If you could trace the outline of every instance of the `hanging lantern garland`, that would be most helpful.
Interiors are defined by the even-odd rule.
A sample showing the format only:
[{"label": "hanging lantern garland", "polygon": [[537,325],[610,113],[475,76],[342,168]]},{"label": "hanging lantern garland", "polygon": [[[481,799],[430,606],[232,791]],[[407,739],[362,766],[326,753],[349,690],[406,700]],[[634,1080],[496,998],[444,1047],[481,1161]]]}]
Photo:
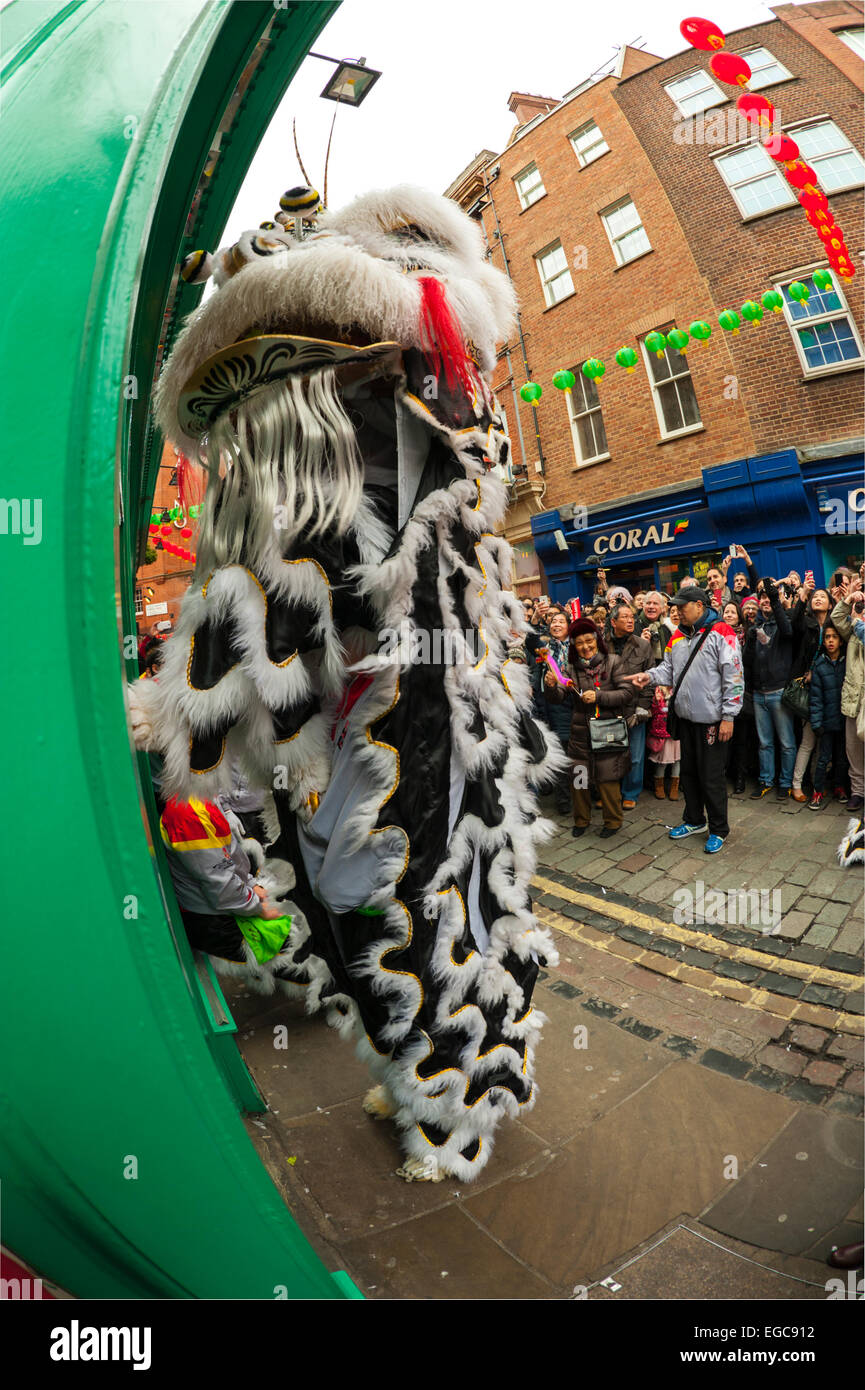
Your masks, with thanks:
[{"label": "hanging lantern garland", "polygon": [[[784,300],[778,289],[764,291],[759,301],[748,298],[739,309],[725,309],[718,316],[719,325],[727,333],[738,334],[743,320],[756,327],[760,325],[766,310],[776,314],[783,313]],[[712,337],[712,326],[705,320],[694,320],[686,330],[674,326],[666,335],[658,331],[649,332],[644,339],[645,348],[661,359],[670,348],[684,356],[691,339],[703,345]],[[630,375],[635,371],[640,358],[633,347],[622,345],[614,354],[614,361]],[[581,366],[581,373],[591,381],[601,380],[606,371],[606,364],[595,356],[588,358]],[[570,394],[575,383],[574,372],[560,368],[553,374],[552,383],[559,391]],[[816,269],[810,277],[819,293],[831,292],[834,287],[831,273],[825,269]],[[790,299],[802,305],[811,297],[808,284],[795,280],[787,287]],[[542,397],[543,389],[538,382],[528,382],[519,389],[522,400],[533,405]],[[164,523],[168,513],[151,517],[150,534],[170,535],[173,527]],[[195,518],[201,508],[191,505],[188,517]],[[186,538],[192,532],[185,528],[180,534]]]},{"label": "hanging lantern garland", "polygon": [[793,188],[809,222],[824,240],[832,268],[843,278],[853,278],[855,270],[841,230],[835,224],[828,210],[828,200],[817,184],[817,172],[802,158],[796,142],[781,131],[774,131],[775,108],[766,97],[749,89],[752,72],[746,60],[738,55],[720,51],[726,46],[723,32],[712,21],[690,16],[680,23],[680,33],[693,47],[713,52],[708,64],[714,76],[723,83],[742,88],[736,104],[746,119],[759,126],[763,135],[761,142],[769,157],[780,165],[784,176]]}]

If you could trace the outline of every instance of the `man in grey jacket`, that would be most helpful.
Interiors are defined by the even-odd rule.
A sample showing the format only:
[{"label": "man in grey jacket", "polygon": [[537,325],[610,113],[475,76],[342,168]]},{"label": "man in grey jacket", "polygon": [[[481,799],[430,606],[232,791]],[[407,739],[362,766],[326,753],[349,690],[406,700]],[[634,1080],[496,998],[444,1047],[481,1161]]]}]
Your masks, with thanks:
[{"label": "man in grey jacket", "polygon": [[744,685],[741,656],[736,635],[710,606],[705,591],[689,584],[680,590],[671,601],[679,608],[680,624],[668,643],[661,664],[628,677],[641,689],[651,684],[675,687],[688,666],[674,702],[681,748],[681,785],[685,799],[683,823],[670,830],[670,838],[677,840],[708,830],[705,852],[718,853],[728,835],[726,765],[728,744],[733,732],[733,721],[742,708]]}]

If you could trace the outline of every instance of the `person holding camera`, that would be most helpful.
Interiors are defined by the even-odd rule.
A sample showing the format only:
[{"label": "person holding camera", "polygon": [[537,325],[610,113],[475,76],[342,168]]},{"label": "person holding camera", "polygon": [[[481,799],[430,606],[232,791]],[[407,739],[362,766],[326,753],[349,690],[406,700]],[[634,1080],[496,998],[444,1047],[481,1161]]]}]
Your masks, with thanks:
[{"label": "person holding camera", "polygon": [[745,682],[753,692],[754,713],[759,745],[759,781],[750,799],[761,800],[770,793],[775,782],[775,736],[777,732],[781,748],[781,764],[776,799],[783,802],[790,797],[797,746],[792,712],[784,705],[782,698],[785,687],[790,679],[793,661],[794,635],[791,620],[774,580],[764,576],[759,582],[762,587],[757,618],[747,634],[744,651]]},{"label": "person holding camera", "polygon": [[861,577],[845,572],[836,572],[830,590],[831,596],[836,601],[831,616],[832,623],[843,639],[848,641],[845,677],[841,694],[841,707],[845,728],[845,747],[849,769],[850,789],[847,810],[860,814],[864,805],[865,765],[863,737],[865,733],[865,711],[862,706],[865,695],[865,664],[861,640],[848,640],[857,637],[857,624],[862,620],[865,609]]},{"label": "person holding camera", "polygon": [[667,730],[670,737],[679,739],[681,753],[680,784],[685,800],[682,824],[670,829],[670,839],[679,840],[708,830],[705,853],[719,853],[729,833],[726,771],[728,744],[734,732],[734,720],[741,710],[744,688],[742,663],[737,636],[710,606],[707,593],[694,585],[682,588],[672,599],[680,615],[679,625],[666,648],[663,661],[652,669],[626,677],[641,690],[651,684],[672,687],[673,693],[667,708]]}]

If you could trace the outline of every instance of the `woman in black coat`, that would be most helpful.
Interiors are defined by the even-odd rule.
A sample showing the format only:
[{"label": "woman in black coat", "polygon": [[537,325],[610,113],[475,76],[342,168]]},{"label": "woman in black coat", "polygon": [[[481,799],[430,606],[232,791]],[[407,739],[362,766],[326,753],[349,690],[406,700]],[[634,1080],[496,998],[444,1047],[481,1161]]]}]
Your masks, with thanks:
[{"label": "woman in black coat", "polygon": [[560,686],[551,671],[544,676],[544,693],[553,705],[569,702],[573,705],[567,753],[572,762],[575,784],[571,787],[575,826],[571,833],[577,838],[586,832],[591,820],[590,783],[597,787],[601,802],[604,827],[599,834],[606,839],[620,830],[623,818],[620,782],[630,767],[629,750],[596,753],[591,749],[589,720],[595,717],[606,718],[622,715],[626,720],[636,702],[636,690],[621,674],[619,658],[611,655],[593,622],[579,618],[570,628],[570,660],[566,674],[572,682],[567,688]]}]

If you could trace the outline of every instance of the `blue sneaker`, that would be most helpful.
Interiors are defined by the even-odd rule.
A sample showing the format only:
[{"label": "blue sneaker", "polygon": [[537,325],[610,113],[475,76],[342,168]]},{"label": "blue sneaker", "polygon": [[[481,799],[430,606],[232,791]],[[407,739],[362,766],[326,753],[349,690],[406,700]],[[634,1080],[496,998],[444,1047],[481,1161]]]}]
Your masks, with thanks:
[{"label": "blue sneaker", "polygon": [[704,852],[711,854],[715,854],[721,850],[725,842],[724,838],[714,834],[710,834],[704,847]]},{"label": "blue sneaker", "polygon": [[704,822],[700,825],[684,823],[674,827],[669,832],[669,838],[676,840],[681,839],[691,835],[706,832],[708,823]]}]

